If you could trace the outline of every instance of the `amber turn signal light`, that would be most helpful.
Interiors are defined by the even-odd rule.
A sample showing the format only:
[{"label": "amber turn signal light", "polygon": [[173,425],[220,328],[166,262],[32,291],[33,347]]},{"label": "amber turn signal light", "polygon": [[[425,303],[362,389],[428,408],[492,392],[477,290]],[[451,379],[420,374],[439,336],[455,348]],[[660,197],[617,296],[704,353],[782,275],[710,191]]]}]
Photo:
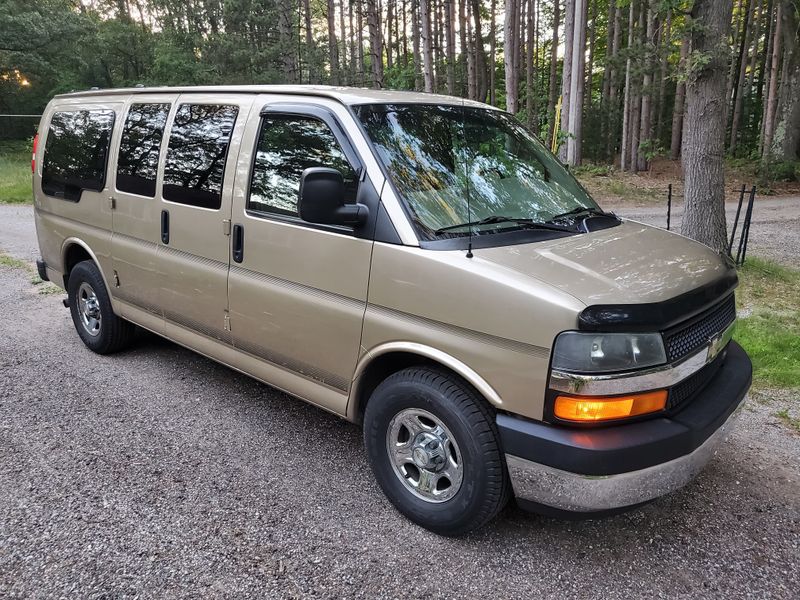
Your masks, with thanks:
[{"label": "amber turn signal light", "polygon": [[558,396],[555,401],[554,414],[560,419],[579,422],[592,422],[626,418],[659,411],[665,408],[668,393],[665,389],[646,393],[612,397],[595,397],[585,396],[581,397],[565,396]]}]

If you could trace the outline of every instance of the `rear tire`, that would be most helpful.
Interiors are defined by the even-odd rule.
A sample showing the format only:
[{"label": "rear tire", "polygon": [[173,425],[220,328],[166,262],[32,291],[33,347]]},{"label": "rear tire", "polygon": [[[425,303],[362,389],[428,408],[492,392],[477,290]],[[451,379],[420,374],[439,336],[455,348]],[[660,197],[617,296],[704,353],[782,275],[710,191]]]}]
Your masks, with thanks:
[{"label": "rear tire", "polygon": [[384,493],[399,511],[415,523],[438,534],[449,536],[461,535],[480,527],[496,516],[509,500],[510,488],[504,456],[499,446],[494,411],[470,386],[442,370],[428,367],[412,367],[391,375],[376,388],[367,405],[364,418],[364,437],[369,460],[376,478]]},{"label": "rear tire", "polygon": [[98,354],[107,354],[119,351],[130,344],[135,333],[135,326],[117,316],[113,311],[110,298],[99,269],[93,261],[86,260],[75,265],[69,275],[68,293],[71,316],[78,335],[89,349]]}]

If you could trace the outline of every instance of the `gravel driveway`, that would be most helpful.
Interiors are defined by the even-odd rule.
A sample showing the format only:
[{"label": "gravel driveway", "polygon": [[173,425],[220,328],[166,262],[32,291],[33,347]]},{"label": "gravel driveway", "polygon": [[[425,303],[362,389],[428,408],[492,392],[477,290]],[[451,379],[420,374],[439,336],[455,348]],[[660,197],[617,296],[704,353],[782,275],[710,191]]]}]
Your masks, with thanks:
[{"label": "gravel driveway", "polygon": [[[789,266],[800,268],[800,197],[785,197],[783,198],[758,198],[754,204],[752,221],[747,253],[775,260]],[[666,227],[666,202],[656,206],[648,207],[630,207],[623,205],[616,206],[611,203],[605,203],[604,208],[615,211],[621,216],[661,227]],[[671,229],[679,232],[683,211],[682,201],[673,207],[671,222]],[[738,246],[748,199],[746,197],[741,210],[733,251],[734,255]],[[736,215],[737,203],[726,203],[726,211],[729,235]]]},{"label": "gravel driveway", "polygon": [[[132,350],[110,357],[93,356],[79,341],[59,295],[38,296],[26,272],[0,266],[0,303],[4,316],[0,324],[0,597],[150,597],[475,598],[796,597],[800,579],[800,438],[772,416],[776,407],[751,400],[729,442],[697,480],[682,490],[629,513],[597,521],[569,522],[527,515],[511,507],[486,528],[463,539],[442,539],[406,521],[386,502],[368,470],[358,428],[152,335],[143,335]],[[28,260],[36,255],[28,221],[9,219],[9,213],[31,209],[0,207],[0,247]]]}]

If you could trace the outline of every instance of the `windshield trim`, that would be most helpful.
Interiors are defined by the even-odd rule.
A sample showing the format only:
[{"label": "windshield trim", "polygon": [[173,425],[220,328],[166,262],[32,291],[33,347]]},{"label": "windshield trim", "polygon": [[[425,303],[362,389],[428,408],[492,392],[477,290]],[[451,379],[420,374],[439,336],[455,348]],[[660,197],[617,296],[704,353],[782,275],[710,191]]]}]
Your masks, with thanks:
[{"label": "windshield trim", "polygon": [[[368,106],[411,105],[423,105],[438,106],[433,102],[428,103],[416,102],[363,102],[346,107],[374,158],[385,180],[384,184],[389,186],[406,219],[407,224],[413,232],[419,247],[434,250],[467,250],[470,246],[474,248],[488,248],[531,243],[587,233],[581,229],[560,231],[536,229],[509,228],[510,230],[494,231],[490,233],[472,231],[472,236],[468,231],[461,235],[436,239],[426,239],[421,233],[420,229],[425,227],[414,216],[406,198],[401,194],[358,113],[358,109]],[[509,118],[514,119],[515,123],[541,143],[537,135],[516,119],[511,113],[489,105],[471,103],[470,108],[500,113]],[[599,206],[580,182],[567,170],[569,174],[595,205]],[[619,221],[591,229],[603,229],[619,225]],[[458,103],[451,106],[460,106]]]}]

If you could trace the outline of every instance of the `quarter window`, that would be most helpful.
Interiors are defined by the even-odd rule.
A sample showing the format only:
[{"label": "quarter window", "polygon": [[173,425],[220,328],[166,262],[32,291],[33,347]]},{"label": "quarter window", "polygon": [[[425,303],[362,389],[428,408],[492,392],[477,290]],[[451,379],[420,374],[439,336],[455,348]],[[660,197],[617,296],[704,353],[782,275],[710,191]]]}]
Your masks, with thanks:
[{"label": "quarter window", "polygon": [[52,115],[46,141],[42,173],[42,188],[45,194],[73,201],[79,201],[83,190],[101,191],[104,187],[106,167],[110,141],[115,115],[114,110],[84,110],[65,112],[56,112]]},{"label": "quarter window", "polygon": [[315,118],[284,115],[274,115],[263,119],[259,136],[251,181],[248,209],[290,216],[298,216],[297,207],[300,179],[304,169],[312,167],[327,167],[337,169],[342,173],[345,183],[345,202],[351,203],[355,202],[358,184],[357,176],[331,131],[325,123]]},{"label": "quarter window", "polygon": [[214,105],[182,104],[177,110],[170,134],[164,173],[163,198],[170,201],[204,208],[219,209],[221,205],[221,195],[225,163],[231,134],[238,112],[238,107],[233,105]]},{"label": "quarter window", "polygon": [[155,196],[157,174],[160,148],[170,104],[132,104],[128,112],[121,139],[117,170],[116,187],[119,191],[150,197]]}]

